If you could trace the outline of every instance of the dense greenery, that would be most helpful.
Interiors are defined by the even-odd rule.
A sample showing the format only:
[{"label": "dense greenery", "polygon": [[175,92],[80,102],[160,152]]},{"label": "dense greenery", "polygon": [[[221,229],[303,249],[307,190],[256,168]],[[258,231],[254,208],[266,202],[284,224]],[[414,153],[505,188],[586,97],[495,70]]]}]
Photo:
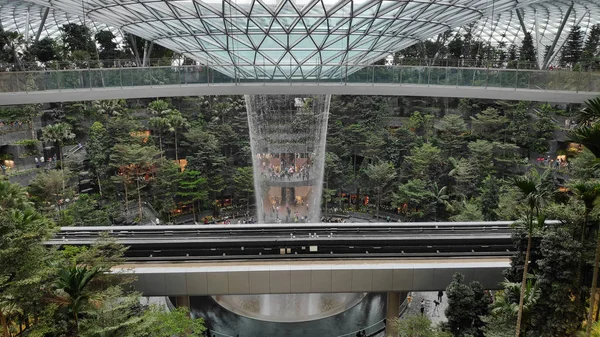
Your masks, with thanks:
[{"label": "dense greenery", "polygon": [[24,188],[0,179],[0,323],[3,337],[21,336],[110,337],[138,337],[201,336],[204,330],[203,319],[192,320],[184,309],[167,312],[160,308],[140,304],[140,294],[128,290],[133,279],[125,274],[105,273],[123,261],[122,257],[125,249],[104,238],[90,248],[63,247],[60,251],[43,246],[42,242],[50,237],[56,228],[53,221],[34,208]]}]

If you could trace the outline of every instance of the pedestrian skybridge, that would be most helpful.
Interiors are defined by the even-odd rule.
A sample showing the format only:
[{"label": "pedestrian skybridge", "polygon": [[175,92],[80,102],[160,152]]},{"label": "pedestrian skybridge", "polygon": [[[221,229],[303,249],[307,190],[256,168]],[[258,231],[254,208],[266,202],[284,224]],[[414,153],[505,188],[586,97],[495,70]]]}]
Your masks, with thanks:
[{"label": "pedestrian skybridge", "polygon": [[519,100],[565,103],[580,103],[600,95],[600,73],[583,71],[427,66],[396,65],[392,66],[341,66],[320,65],[313,67],[310,73],[303,74],[301,68],[292,66],[286,71],[267,66],[253,65],[232,77],[214,70],[225,65],[212,66],[122,67],[87,69],[50,70],[0,73],[0,105],[7,105],[126,98],[167,97],[209,95],[276,94],[299,94],[376,95],[449,97],[462,97],[488,99]]}]

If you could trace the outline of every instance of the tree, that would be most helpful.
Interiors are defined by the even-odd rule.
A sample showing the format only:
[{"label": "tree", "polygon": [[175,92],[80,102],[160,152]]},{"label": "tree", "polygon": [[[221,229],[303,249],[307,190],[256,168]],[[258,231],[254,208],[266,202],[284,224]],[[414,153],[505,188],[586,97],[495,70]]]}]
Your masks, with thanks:
[{"label": "tree", "polygon": [[588,37],[585,42],[582,53],[582,60],[590,64],[594,59],[598,57],[599,53],[600,41],[600,23],[592,26],[588,34]]},{"label": "tree", "polygon": [[67,307],[72,316],[72,336],[79,336],[79,319],[80,314],[84,309],[88,303],[90,294],[87,290],[87,286],[93,279],[104,271],[98,267],[90,267],[86,265],[80,266],[74,264],[60,267],[57,274],[57,278],[54,284],[55,289],[52,300],[61,306]]},{"label": "tree", "polygon": [[172,161],[163,159],[159,161],[155,176],[155,180],[152,186],[151,194],[153,198],[153,206],[159,213],[162,219],[171,222],[171,212],[178,207],[176,207],[176,200],[179,189],[181,168],[179,164]]},{"label": "tree", "polygon": [[25,209],[32,206],[26,191],[20,186],[16,184],[13,184],[6,180],[0,180],[0,212],[6,212],[12,209]]},{"label": "tree", "polygon": [[567,38],[567,40],[562,50],[561,58],[560,60],[561,64],[570,66],[572,67],[579,62],[582,56],[583,44],[583,40],[584,36],[582,32],[580,26],[573,26]]},{"label": "tree", "polygon": [[482,286],[477,282],[473,282],[469,285],[463,283],[464,279],[463,275],[455,272],[452,283],[446,289],[448,300],[448,306],[445,312],[447,319],[446,328],[454,337],[469,336],[483,336],[482,328],[483,324],[480,317],[487,314],[488,306],[490,302],[490,298],[486,295]]},{"label": "tree", "polygon": [[[531,311],[527,315],[527,307],[524,308],[524,316],[532,319],[530,324],[525,321],[530,327],[528,335],[536,337],[555,336],[573,336],[580,328],[585,315],[585,293],[579,277],[581,266],[582,256],[584,255],[583,246],[577,239],[572,237],[571,230],[565,227],[553,228],[544,232],[539,249],[541,255],[537,262],[535,285],[540,291],[540,295]],[[567,226],[575,224],[564,222]],[[529,300],[526,295],[525,304]]]},{"label": "tree", "polygon": [[246,213],[249,213],[249,206],[252,192],[254,194],[254,186],[253,169],[251,165],[246,167],[238,167],[235,172],[233,178],[236,190],[239,193],[246,193]]},{"label": "tree", "polygon": [[189,126],[188,120],[183,117],[179,111],[173,110],[167,117],[167,122],[169,127],[169,131],[174,134],[175,152],[176,161],[179,162],[178,149],[178,132]]},{"label": "tree", "polygon": [[65,141],[70,140],[75,138],[75,134],[72,133],[72,129],[70,125],[66,123],[60,123],[52,124],[47,126],[42,129],[42,140],[46,142],[53,143],[58,146],[60,161],[61,159],[61,168],[64,169],[63,151],[62,151]]},{"label": "tree", "polygon": [[32,44],[30,48],[30,52],[36,57],[39,62],[45,63],[59,59],[59,53],[57,45],[55,40],[50,37],[45,37]]},{"label": "tree", "polygon": [[107,226],[111,224],[108,213],[103,209],[100,208],[99,203],[97,199],[98,195],[91,196],[87,194],[80,194],[75,201],[71,203],[67,209],[67,213],[73,220],[73,225],[78,226]]},{"label": "tree", "polygon": [[468,221],[483,221],[484,217],[477,202],[472,199],[468,200],[464,200],[459,203],[455,203],[454,208],[459,213],[450,217],[451,221],[463,222]]},{"label": "tree", "polygon": [[469,163],[472,168],[472,174],[476,177],[475,181],[481,181],[489,175],[493,174],[494,170],[493,160],[494,154],[494,143],[484,140],[476,140],[478,141],[470,142],[467,146],[471,154],[469,159]]},{"label": "tree", "polygon": [[170,128],[169,119],[165,117],[159,116],[156,117],[151,117],[148,121],[150,126],[152,130],[157,132],[158,133],[159,143],[159,148],[161,155],[161,159],[163,155],[163,134],[169,130]]},{"label": "tree", "polygon": [[[514,325],[519,311],[520,288],[521,290],[520,283],[510,282],[506,279],[502,284],[502,289],[496,293],[495,300],[491,307],[490,313],[495,317],[506,324]],[[541,296],[541,292],[537,284],[533,284],[533,280],[528,280],[526,288],[523,314],[525,325],[524,331],[527,331],[530,324],[530,318],[535,308],[537,302]],[[511,330],[514,336],[514,330]]]},{"label": "tree", "polygon": [[118,285],[116,286],[111,286],[97,294],[95,293],[93,302],[85,312],[85,318],[80,320],[80,337],[134,337],[134,331],[143,320],[145,314],[143,306],[140,303],[140,293],[129,293],[123,290],[122,286]]},{"label": "tree", "polygon": [[411,218],[417,218],[426,217],[434,211],[432,204],[435,195],[429,190],[425,181],[418,179],[412,179],[406,183],[398,186],[397,192],[393,194],[392,202],[393,206],[401,210]]},{"label": "tree", "polygon": [[161,157],[162,159],[163,145],[163,134],[171,129],[170,121],[168,117],[173,111],[170,106],[168,102],[161,100],[155,100],[148,105],[148,109],[153,116],[149,120],[149,125],[158,133],[159,141],[159,146],[161,153]]},{"label": "tree", "polygon": [[379,209],[381,204],[382,194],[386,193],[388,185],[391,181],[395,179],[396,175],[395,169],[392,163],[386,162],[380,162],[376,164],[369,164],[365,170],[365,173],[369,180],[371,185],[375,190],[377,200],[376,209],[376,218],[379,218]]},{"label": "tree", "polygon": [[454,182],[453,187],[451,186],[453,194],[460,197],[464,197],[469,196],[472,192],[474,188],[474,181],[476,177],[476,167],[469,159],[461,158],[458,160],[452,157],[449,157],[448,160],[451,169],[448,173],[449,177],[453,178]]},{"label": "tree", "polygon": [[519,51],[519,61],[525,63],[525,65],[520,65],[521,68],[535,69],[537,60],[536,59],[536,51],[533,42],[532,36],[530,32],[525,32],[524,39],[523,37],[522,45]]},{"label": "tree", "polygon": [[14,69],[18,70],[22,70],[22,63],[21,65],[22,54],[21,50],[25,49],[24,48],[25,41],[22,35],[17,32],[11,31],[5,31],[0,28],[0,60],[9,63],[13,64]]},{"label": "tree", "polygon": [[49,261],[53,256],[52,252],[46,250],[42,243],[49,238],[53,229],[53,223],[35,211],[26,198],[25,190],[18,185],[4,181],[0,181],[0,323],[4,336],[11,336],[10,327],[22,317],[27,317],[31,314],[36,315],[35,303],[41,301],[42,293],[40,289],[46,280],[45,276],[49,268]]},{"label": "tree", "polygon": [[119,54],[117,49],[118,45],[115,41],[116,37],[111,31],[107,30],[98,31],[94,36],[95,41],[100,47],[98,55],[101,60],[107,60],[109,61],[118,58],[118,54]]},{"label": "tree", "polygon": [[497,140],[502,138],[501,136],[504,132],[505,129],[508,122],[508,119],[500,114],[499,111],[493,108],[487,108],[487,109],[479,113],[475,117],[471,117],[472,123],[473,133],[478,136],[484,139],[493,140]]},{"label": "tree", "polygon": [[117,176],[124,187],[125,195],[125,204],[126,212],[128,212],[128,186],[131,182],[135,182],[138,201],[138,218],[140,222],[143,219],[141,190],[145,187],[147,183],[153,180],[156,167],[158,162],[159,150],[151,146],[143,146],[137,143],[129,144],[123,144],[119,143],[114,146],[110,155],[110,165],[117,171]]},{"label": "tree", "polygon": [[199,205],[201,201],[208,201],[208,193],[206,189],[207,179],[203,177],[199,171],[192,170],[188,169],[180,174],[179,189],[177,194],[185,199],[187,204],[191,204],[195,222],[197,219],[196,214],[199,209]]},{"label": "tree", "polygon": [[39,172],[31,182],[29,188],[33,198],[35,200],[45,207],[49,206],[56,209],[59,212],[65,204],[67,199],[73,197],[73,189],[65,187],[64,182],[68,180],[71,176],[71,171],[67,169],[65,170],[49,170],[45,172]]},{"label": "tree", "polygon": [[485,221],[494,221],[498,220],[498,216],[496,210],[498,209],[500,192],[500,184],[497,178],[493,176],[487,176],[483,182],[480,191],[480,198],[481,210],[483,217]]},{"label": "tree", "polygon": [[102,196],[102,178],[105,174],[108,165],[110,149],[110,137],[106,129],[101,123],[96,121],[91,125],[89,132],[89,138],[86,147],[86,155],[93,173],[96,177],[100,195]]},{"label": "tree", "polygon": [[141,323],[133,326],[133,336],[158,337],[172,336],[189,337],[202,337],[205,330],[203,318],[192,318],[186,308],[178,308],[170,312],[166,312],[160,308],[155,307],[146,311],[142,317]]},{"label": "tree", "polygon": [[405,159],[405,164],[409,166],[410,170],[410,176],[431,181],[440,173],[441,166],[444,164],[441,155],[441,150],[430,143],[425,143],[421,146],[415,146],[410,153]]},{"label": "tree", "polygon": [[90,54],[96,54],[96,48],[91,35],[89,28],[84,25],[81,25],[73,23],[69,23],[60,27],[61,35],[66,51],[72,55],[73,53],[78,51],[82,52],[86,52]]},{"label": "tree", "polygon": [[437,127],[438,133],[438,137],[440,138],[442,147],[449,157],[452,157],[454,153],[457,153],[461,151],[465,143],[465,135],[468,131],[467,125],[462,117],[458,115],[446,115],[440,122]]},{"label": "tree", "polygon": [[405,318],[400,319],[396,318],[392,323],[391,321],[392,330],[396,332],[398,337],[448,337],[452,335],[442,331],[440,331],[432,326],[432,322],[426,317],[419,315],[413,315]]},{"label": "tree", "polygon": [[524,213],[524,223],[528,236],[527,246],[521,288],[521,293],[519,305],[519,310],[517,318],[516,337],[519,337],[520,333],[523,310],[525,292],[526,288],[528,267],[532,243],[532,238],[535,227],[535,225],[542,226],[546,220],[541,209],[553,193],[553,181],[549,181],[550,175],[550,171],[546,171],[541,174],[535,169],[531,169],[527,175],[515,179],[514,184],[519,189],[522,194],[524,203],[526,204],[526,209]]}]

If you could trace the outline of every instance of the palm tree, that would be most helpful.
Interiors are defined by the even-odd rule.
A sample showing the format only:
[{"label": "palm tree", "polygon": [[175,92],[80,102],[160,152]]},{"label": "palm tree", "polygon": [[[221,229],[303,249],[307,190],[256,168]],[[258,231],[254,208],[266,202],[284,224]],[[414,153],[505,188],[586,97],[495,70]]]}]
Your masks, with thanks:
[{"label": "palm tree", "polygon": [[162,160],[163,154],[163,133],[171,128],[170,124],[169,123],[169,119],[161,116],[156,116],[158,117],[153,117],[149,119],[149,124],[153,130],[157,131],[159,139],[159,148],[161,153],[160,155]]},{"label": "palm tree", "polygon": [[95,277],[104,272],[101,268],[97,267],[80,266],[73,264],[68,266],[64,266],[58,270],[57,278],[54,284],[56,290],[54,293],[53,301],[68,308],[72,315],[73,319],[73,326],[74,332],[73,336],[78,336],[79,319],[79,315],[83,310],[89,299],[89,294],[86,288]]},{"label": "palm tree", "polygon": [[[598,98],[587,101],[585,107],[578,114],[577,121],[581,126],[569,133],[569,138],[573,141],[583,145],[591,151],[596,158],[595,166],[600,165],[600,98]],[[600,261],[600,233],[598,234],[594,263],[594,267],[590,297],[590,307],[588,315],[588,322],[585,335],[589,337],[591,334],[593,313],[596,300],[595,295],[597,291],[598,272],[598,268]],[[599,199],[597,194],[600,194],[596,187],[591,186],[581,186],[581,191],[574,191],[580,194],[580,200],[584,201],[586,217],[597,204]],[[587,217],[584,222],[587,226]]]},{"label": "palm tree", "polygon": [[550,170],[547,170],[541,174],[533,167],[527,175],[515,179],[514,184],[521,192],[527,208],[524,217],[524,223],[527,229],[528,237],[521,288],[515,337],[519,337],[521,325],[527,280],[527,276],[534,229],[536,224],[542,227],[546,219],[541,212],[540,208],[544,206],[546,202],[551,196],[553,192],[553,184],[550,180]]},{"label": "palm tree", "polygon": [[12,296],[6,296],[0,299],[0,323],[2,326],[3,332],[3,336],[7,337],[11,337],[11,334],[9,328],[11,321],[11,316],[22,314],[22,310],[16,302]]},{"label": "palm tree", "polygon": [[[580,183],[573,186],[573,190],[577,197],[584,202],[585,207],[584,216],[584,222],[582,230],[582,244],[584,239],[585,231],[587,227],[589,216],[594,209],[600,202],[600,183],[587,182],[583,183]],[[600,259],[600,233],[598,233],[594,263],[593,275],[589,301],[590,305],[588,316],[586,331],[586,335],[590,336],[596,298],[598,275]]]},{"label": "palm tree", "polygon": [[178,153],[178,131],[185,128],[189,126],[187,119],[183,117],[179,111],[174,110],[168,115],[167,119],[169,127],[169,131],[174,133],[175,143],[175,152],[176,160],[179,164]]},{"label": "palm tree", "polygon": [[66,140],[74,139],[75,135],[72,131],[71,125],[62,122],[60,123],[52,124],[47,126],[42,129],[42,140],[50,143],[54,143],[58,146],[61,163],[61,168],[64,169],[63,154],[62,148]]},{"label": "palm tree", "polygon": [[8,181],[0,180],[0,212],[5,211],[9,209],[17,209],[22,210],[31,206],[32,205],[26,192],[21,186],[17,184],[13,184]]},{"label": "palm tree", "polygon": [[[521,285],[518,283],[510,282],[506,279],[502,284],[503,290],[496,295],[496,298],[491,308],[491,313],[495,316],[502,316],[512,320],[518,315],[519,309],[520,291]],[[529,316],[541,295],[541,291],[537,284],[533,284],[532,280],[528,279],[526,287],[525,298],[523,306],[523,315],[525,323],[529,321]]]},{"label": "palm tree", "polygon": [[592,99],[585,102],[585,107],[578,112],[576,119],[577,123],[581,125],[590,125],[599,120],[600,120],[600,97],[598,98]]},{"label": "palm tree", "polygon": [[588,181],[581,181],[575,183],[571,185],[571,191],[575,194],[576,198],[583,202],[584,206],[584,221],[582,225],[581,232],[581,242],[583,245],[586,230],[588,225],[590,215],[594,209],[597,205],[597,201],[600,196],[600,182]]}]

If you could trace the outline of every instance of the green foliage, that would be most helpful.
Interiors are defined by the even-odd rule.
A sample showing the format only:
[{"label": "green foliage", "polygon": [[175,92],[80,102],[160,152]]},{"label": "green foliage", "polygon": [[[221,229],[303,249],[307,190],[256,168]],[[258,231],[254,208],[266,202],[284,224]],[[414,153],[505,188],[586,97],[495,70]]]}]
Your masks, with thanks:
[{"label": "green foliage", "polygon": [[501,115],[499,111],[493,108],[489,108],[479,113],[477,113],[475,117],[471,117],[472,121],[473,133],[478,136],[484,139],[491,140],[498,140],[503,138],[503,135],[508,122],[507,118]]},{"label": "green foliage", "polygon": [[419,315],[413,315],[405,318],[399,319],[395,319],[392,323],[392,329],[398,332],[397,337],[448,337],[453,335],[446,332],[441,331],[433,327],[431,321],[427,317]]},{"label": "green foliage", "polygon": [[581,27],[576,25],[577,26],[573,26],[567,38],[565,45],[562,50],[560,61],[561,65],[565,65],[572,66],[579,62],[582,56],[583,48],[583,41],[584,35],[581,31]]},{"label": "green foliage", "polygon": [[488,315],[488,306],[490,303],[490,298],[481,285],[477,282],[473,282],[468,285],[463,283],[464,277],[461,273],[456,273],[453,277],[453,281],[446,289],[448,300],[448,306],[445,313],[448,320],[444,327],[455,337],[466,336],[483,336],[482,328],[484,324],[480,317]]},{"label": "green foliage", "polygon": [[[532,36],[530,32],[526,32],[522,41],[522,45],[519,51],[519,61],[526,63],[531,63],[535,64],[536,60],[536,50],[534,46]],[[531,69],[532,68],[536,69],[532,65]]]},{"label": "green foliage", "polygon": [[80,194],[77,199],[70,204],[67,209],[67,213],[73,220],[73,225],[78,226],[106,226],[111,224],[108,212],[100,207],[97,197],[84,194]]},{"label": "green foliage", "polygon": [[540,247],[542,257],[538,262],[538,271],[536,275],[536,285],[541,293],[529,315],[531,319],[531,327],[530,332],[531,336],[572,336],[579,330],[585,314],[585,295],[584,288],[579,285],[580,280],[578,276],[582,251],[582,244],[571,239],[569,231],[562,227],[544,234]]},{"label": "green foliage", "polygon": [[494,221],[498,220],[498,215],[496,211],[499,207],[499,199],[501,187],[499,180],[493,176],[488,176],[482,183],[481,191],[480,192],[481,196],[480,199],[481,211],[484,220],[489,221]]},{"label": "green foliage", "polygon": [[89,28],[84,25],[81,25],[73,23],[68,23],[59,28],[62,33],[62,39],[67,51],[72,54],[76,52],[86,52],[95,54],[96,50]]},{"label": "green foliage", "polygon": [[379,216],[379,206],[381,205],[382,197],[387,194],[388,187],[390,182],[396,178],[396,173],[393,164],[386,162],[380,162],[376,164],[369,164],[365,170],[365,174],[368,178],[370,183],[371,188],[374,190],[377,200],[376,208],[376,215]]},{"label": "green foliage", "polygon": [[428,181],[434,180],[434,178],[438,175],[441,168],[442,162],[441,150],[435,146],[429,143],[425,143],[421,146],[415,146],[410,153],[405,159],[405,164],[410,168],[410,176]]},{"label": "green foliage", "polygon": [[484,215],[483,215],[479,205],[475,200],[472,199],[468,201],[464,200],[453,207],[458,214],[450,217],[450,220],[459,222],[468,221],[480,221],[484,220]]},{"label": "green foliage", "polygon": [[192,205],[195,219],[196,210],[200,208],[199,207],[200,202],[208,202],[208,192],[206,188],[207,184],[207,179],[203,177],[199,171],[188,169],[181,173],[179,183],[179,190],[176,194],[184,198],[184,203]]},{"label": "green foliage", "polygon": [[449,157],[452,157],[454,153],[459,153],[463,149],[465,142],[465,135],[468,131],[467,125],[462,117],[458,115],[446,115],[440,122],[437,128],[441,144],[442,149],[447,153]]},{"label": "green foliage", "polygon": [[433,203],[435,196],[433,192],[428,187],[425,181],[418,179],[412,179],[406,183],[398,186],[397,191],[393,195],[393,199],[392,204],[397,208],[402,210],[409,218],[416,219],[429,216],[434,210]]},{"label": "green foliage", "polygon": [[183,308],[178,308],[170,312],[166,312],[158,308],[152,308],[146,311],[142,318],[141,322],[133,327],[133,336],[156,337],[174,336],[187,337],[202,337],[205,330],[203,318],[191,318],[187,309]]}]

